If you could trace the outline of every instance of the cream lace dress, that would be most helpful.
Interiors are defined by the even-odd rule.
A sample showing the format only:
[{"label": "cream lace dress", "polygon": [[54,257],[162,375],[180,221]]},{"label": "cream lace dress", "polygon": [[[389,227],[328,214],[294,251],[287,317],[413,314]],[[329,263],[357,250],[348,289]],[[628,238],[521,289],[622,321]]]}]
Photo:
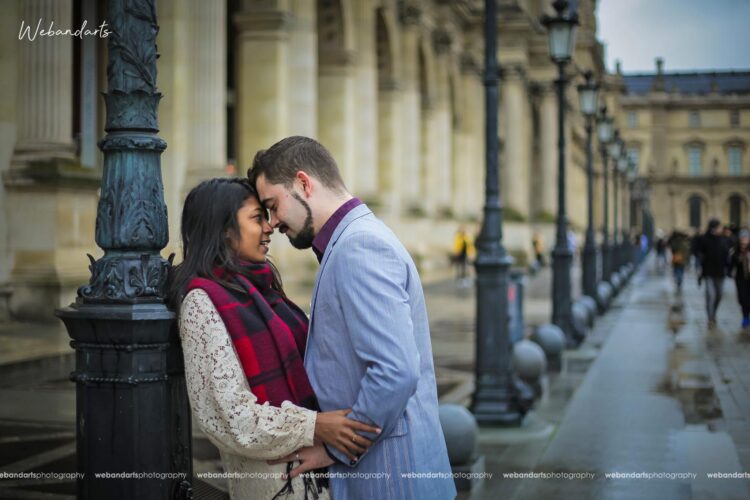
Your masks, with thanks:
[{"label": "cream lace dress", "polygon": [[[205,291],[198,289],[189,292],[182,303],[179,326],[185,365],[185,376],[189,399],[194,418],[207,437],[219,450],[225,471],[242,477],[229,477],[229,496],[235,500],[271,500],[287,483],[280,476],[287,471],[286,465],[268,465],[265,461],[283,457],[302,447],[312,446],[313,442],[316,412],[296,406],[286,400],[280,408],[258,403],[250,389],[228,332],[218,312]],[[292,493],[280,497],[286,499],[305,498],[305,489],[302,478],[298,476],[292,480]],[[323,489],[318,498],[329,499],[328,489]]]}]

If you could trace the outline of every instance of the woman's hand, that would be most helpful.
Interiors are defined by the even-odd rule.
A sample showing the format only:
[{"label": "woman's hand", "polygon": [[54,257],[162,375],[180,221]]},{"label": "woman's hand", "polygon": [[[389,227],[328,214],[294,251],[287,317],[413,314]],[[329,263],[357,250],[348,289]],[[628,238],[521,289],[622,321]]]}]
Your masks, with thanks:
[{"label": "woman's hand", "polygon": [[350,460],[355,460],[374,443],[366,438],[359,435],[354,431],[366,432],[380,435],[381,429],[347,418],[346,415],[351,412],[351,408],[334,411],[317,413],[315,427],[315,438],[337,449],[348,456]]}]

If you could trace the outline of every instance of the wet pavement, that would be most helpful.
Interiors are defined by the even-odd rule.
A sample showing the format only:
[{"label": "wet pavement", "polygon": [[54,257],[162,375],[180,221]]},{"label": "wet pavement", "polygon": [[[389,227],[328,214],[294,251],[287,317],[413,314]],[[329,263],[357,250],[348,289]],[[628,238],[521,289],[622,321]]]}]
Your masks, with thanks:
[{"label": "wet pavement", "polygon": [[[750,498],[747,479],[710,478],[705,474],[750,472],[750,341],[739,332],[739,313],[732,282],[725,282],[725,297],[719,312],[719,329],[707,331],[701,291],[692,276],[687,276],[680,321],[669,323],[669,309],[676,299],[668,276],[655,274],[649,261],[619,296],[608,313],[600,317],[579,350],[565,352],[562,372],[549,374],[542,380],[544,394],[521,428],[480,430],[479,449],[485,460],[485,470],[494,474],[460,499],[656,498],[661,499]],[[75,390],[67,375],[74,369],[68,334],[58,325],[47,326],[10,324],[0,326],[0,432],[0,471],[75,473]],[[446,280],[425,286],[441,402],[468,404],[473,388],[475,290]],[[75,498],[75,483],[72,479],[0,479],[0,498]],[[548,321],[551,309],[549,268],[527,281],[524,308],[528,326]],[[194,428],[194,472],[221,470],[218,454],[214,447]],[[211,484],[195,480],[195,499],[227,498],[225,486],[220,480]],[[542,479],[538,473],[579,474],[577,479]],[[637,474],[641,477],[606,478],[609,473]],[[536,477],[513,478],[506,475],[537,473]],[[672,474],[648,479],[642,474]],[[305,290],[296,290],[296,297],[305,297]]]}]

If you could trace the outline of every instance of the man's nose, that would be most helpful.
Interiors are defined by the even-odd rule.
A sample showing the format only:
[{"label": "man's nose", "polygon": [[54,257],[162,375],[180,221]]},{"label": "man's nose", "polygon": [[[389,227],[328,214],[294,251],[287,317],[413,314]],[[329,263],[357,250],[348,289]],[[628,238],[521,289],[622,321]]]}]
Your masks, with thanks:
[{"label": "man's nose", "polygon": [[263,228],[264,235],[265,234],[271,235],[274,231],[274,228],[271,223],[272,222],[267,221],[264,221]]},{"label": "man's nose", "polygon": [[278,218],[273,214],[271,214],[270,219],[270,226],[273,228],[278,228],[278,227],[280,224],[280,222]]}]

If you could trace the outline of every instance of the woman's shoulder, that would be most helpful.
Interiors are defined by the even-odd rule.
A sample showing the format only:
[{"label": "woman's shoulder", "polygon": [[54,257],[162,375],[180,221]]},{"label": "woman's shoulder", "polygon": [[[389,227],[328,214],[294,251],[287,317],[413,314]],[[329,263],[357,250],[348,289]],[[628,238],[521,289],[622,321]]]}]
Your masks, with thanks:
[{"label": "woman's shoulder", "polygon": [[195,326],[199,324],[212,323],[220,323],[221,320],[217,310],[206,291],[202,289],[197,288],[188,292],[182,302],[179,313],[179,323],[181,330],[189,326]]},{"label": "woman's shoulder", "polygon": [[211,300],[207,292],[199,287],[191,290],[185,295],[180,308],[180,315],[182,316],[185,312],[194,310],[195,309],[203,309],[207,308],[211,309],[215,309]]}]

